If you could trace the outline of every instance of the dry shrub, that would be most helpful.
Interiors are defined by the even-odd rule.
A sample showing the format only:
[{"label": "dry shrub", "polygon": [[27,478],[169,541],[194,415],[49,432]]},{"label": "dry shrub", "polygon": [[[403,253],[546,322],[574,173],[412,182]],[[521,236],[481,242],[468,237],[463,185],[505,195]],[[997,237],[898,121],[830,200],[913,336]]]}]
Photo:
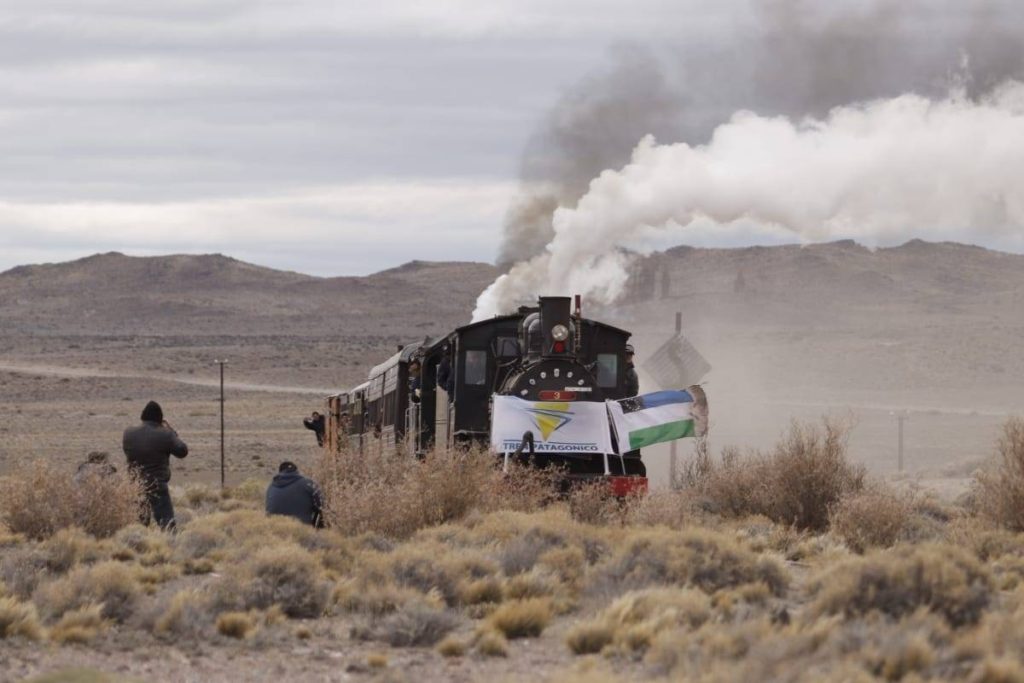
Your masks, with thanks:
[{"label": "dry shrub", "polygon": [[623,521],[626,504],[615,496],[605,482],[601,481],[579,483],[573,487],[569,494],[568,501],[571,515],[575,520],[584,524],[601,525],[620,523]]},{"label": "dry shrub", "polygon": [[507,657],[508,653],[508,642],[505,636],[501,633],[490,628],[486,628],[478,632],[474,643],[476,651],[480,654],[487,657]]},{"label": "dry shrub", "polygon": [[326,606],[331,586],[323,579],[322,570],[313,555],[296,544],[283,544],[264,548],[256,552],[250,559],[232,567],[217,586],[215,600],[218,607],[231,610],[267,609],[277,604],[290,618],[321,617]]},{"label": "dry shrub", "polygon": [[914,513],[914,500],[912,494],[901,495],[879,486],[843,497],[833,509],[831,516],[831,528],[855,552],[862,553],[871,548],[893,546],[910,527]]},{"label": "dry shrub", "polygon": [[680,586],[693,585],[708,593],[749,583],[764,583],[776,597],[785,592],[789,577],[780,563],[772,557],[759,555],[744,548],[731,538],[719,533],[703,529],[690,529],[678,533],[662,529],[633,530],[625,543],[615,555],[598,567],[590,591],[607,595],[618,595],[625,591],[653,586]]},{"label": "dry shrub", "polygon": [[259,479],[249,478],[238,485],[225,490],[222,497],[253,503],[263,503],[265,499],[268,483]]},{"label": "dry shrub", "polygon": [[102,615],[103,606],[94,604],[65,613],[57,623],[50,631],[50,639],[59,643],[89,643],[108,629],[109,623]]},{"label": "dry shrub", "polygon": [[210,623],[210,598],[204,593],[194,588],[181,590],[172,597],[167,607],[155,621],[153,628],[154,634],[161,636],[186,636],[199,637]]},{"label": "dry shrub", "polygon": [[463,605],[476,605],[502,602],[503,597],[502,584],[496,577],[485,577],[479,579],[460,582],[458,589],[459,602]]},{"label": "dry shrub", "polygon": [[994,589],[991,574],[976,559],[962,549],[946,545],[927,544],[906,550],[902,555],[881,551],[868,556],[847,561],[825,571],[812,582],[811,589],[814,599],[811,609],[815,614],[842,614],[848,617],[876,611],[898,618],[923,607],[943,616],[955,627],[976,623],[990,603]]},{"label": "dry shrub", "polygon": [[974,501],[982,516],[1012,531],[1024,533],[1024,418],[1014,416],[1004,423],[1000,437],[997,442],[997,453],[995,458],[976,474],[974,484]]},{"label": "dry shrub", "polygon": [[467,645],[463,640],[453,636],[447,636],[437,646],[438,653],[447,658],[461,657],[466,653]]},{"label": "dry shrub", "polygon": [[555,548],[564,547],[566,540],[564,536],[547,529],[537,528],[531,528],[524,534],[505,543],[499,559],[503,571],[506,575],[511,576],[526,572],[532,569],[542,555]]},{"label": "dry shrub", "polygon": [[102,546],[93,538],[80,529],[72,527],[58,530],[55,534],[41,544],[40,549],[45,558],[47,567],[52,573],[64,573],[80,562],[95,562],[103,556]]},{"label": "dry shrub", "polygon": [[452,563],[436,553],[432,553],[427,550],[412,549],[402,550],[388,558],[392,577],[397,585],[414,589],[424,595],[435,591],[447,605],[454,605],[458,600],[458,585],[459,572],[455,571]]},{"label": "dry shrub", "polygon": [[459,623],[458,617],[449,611],[434,608],[424,604],[418,603],[409,605],[381,619],[370,627],[353,629],[353,636],[365,640],[375,640],[385,642],[394,647],[421,647],[434,645],[451,632]]},{"label": "dry shrub", "polygon": [[849,463],[846,457],[846,427],[826,418],[821,428],[794,422],[789,431],[771,453],[756,453],[745,457],[733,450],[725,451],[721,465],[708,465],[701,471],[693,474],[692,490],[708,510],[728,516],[763,515],[774,521],[808,530],[821,531],[828,527],[830,509],[843,497],[862,490],[864,483],[864,469]]},{"label": "dry shrub", "polygon": [[681,628],[696,628],[708,620],[711,614],[711,600],[706,594],[693,590],[679,590],[662,588],[630,592],[617,599],[594,619],[574,627],[567,636],[567,644],[575,654],[587,654],[599,652],[610,645],[625,653],[641,654],[647,650],[658,635],[666,630]]},{"label": "dry shrub", "polygon": [[34,539],[47,538],[60,529],[76,526],[97,537],[108,537],[123,527],[137,520],[145,500],[141,484],[128,473],[119,473],[107,477],[92,476],[77,486],[68,472],[53,464],[42,461],[37,461],[0,480],[0,516],[10,530]]},{"label": "dry shrub", "polygon": [[244,612],[226,612],[219,615],[216,620],[216,628],[219,634],[232,638],[243,639],[248,637],[256,631],[257,625],[255,619],[250,613]]},{"label": "dry shrub", "polygon": [[55,580],[41,586],[36,592],[35,600],[48,618],[55,619],[72,610],[80,609],[93,604],[103,604],[102,617],[123,623],[134,612],[141,590],[132,569],[117,561],[107,561],[88,567],[78,567],[64,578]]},{"label": "dry shrub", "polygon": [[318,473],[325,499],[325,517],[329,526],[347,535],[357,535],[370,532],[393,538],[406,538],[420,529],[463,518],[473,510],[512,509],[535,509],[550,500],[554,494],[551,475],[529,468],[513,467],[508,474],[502,472],[494,455],[476,448],[429,452],[421,461],[405,455],[367,457],[348,452],[322,457]]},{"label": "dry shrub", "polygon": [[645,496],[639,496],[631,500],[629,505],[625,512],[625,523],[636,526],[663,526],[674,529],[680,529],[693,518],[695,513],[692,496],[682,492],[673,490],[656,490],[649,493]]},{"label": "dry shrub", "polygon": [[21,599],[29,599],[40,582],[49,575],[48,560],[45,554],[36,546],[27,546],[18,548],[5,554],[0,559],[0,577],[9,593]]},{"label": "dry shrub", "polygon": [[542,598],[523,599],[503,603],[489,616],[488,625],[510,639],[539,636],[548,625],[553,617],[552,609],[550,600]]},{"label": "dry shrub", "polygon": [[41,639],[43,632],[34,604],[22,602],[12,597],[6,598],[0,598],[0,640],[12,637],[21,637],[32,640]]}]

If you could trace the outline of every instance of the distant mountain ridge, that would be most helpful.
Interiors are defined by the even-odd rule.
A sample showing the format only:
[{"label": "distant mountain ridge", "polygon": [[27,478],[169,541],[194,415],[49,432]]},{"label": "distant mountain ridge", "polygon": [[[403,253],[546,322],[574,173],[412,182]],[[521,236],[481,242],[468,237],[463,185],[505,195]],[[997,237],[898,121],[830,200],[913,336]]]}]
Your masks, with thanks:
[{"label": "distant mountain ridge", "polygon": [[[6,334],[330,334],[334,332],[409,335],[438,332],[467,322],[478,294],[500,273],[494,266],[482,263],[414,261],[367,276],[319,277],[253,265],[221,254],[136,257],[110,252],[63,263],[20,266],[0,274],[0,310]],[[679,247],[638,259],[626,300],[653,310],[663,298],[691,300],[705,308],[713,302],[717,311],[742,310],[744,319],[752,306],[781,316],[817,310],[834,317],[837,311],[870,310],[881,301],[922,310],[968,307],[979,301],[1012,307],[1024,294],[1024,255],[1003,253],[967,245],[913,240],[895,248],[869,249],[850,241],[811,245],[714,249]]]}]

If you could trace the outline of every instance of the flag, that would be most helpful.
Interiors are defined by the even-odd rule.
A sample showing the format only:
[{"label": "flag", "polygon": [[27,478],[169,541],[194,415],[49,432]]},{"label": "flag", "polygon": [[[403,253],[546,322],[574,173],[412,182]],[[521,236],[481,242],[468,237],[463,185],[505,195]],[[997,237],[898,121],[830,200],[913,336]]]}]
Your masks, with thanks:
[{"label": "flag", "polygon": [[494,395],[491,437],[491,446],[494,451],[508,453],[518,448],[526,431],[534,435],[534,448],[536,453],[553,453],[604,454],[613,452],[606,407],[602,402],[530,401],[511,396]]},{"label": "flag", "polygon": [[707,402],[703,390],[698,386],[693,386],[684,391],[676,390],[662,391],[614,401],[607,401],[608,410],[617,437],[620,453],[659,443],[692,436],[703,436],[707,429]]}]

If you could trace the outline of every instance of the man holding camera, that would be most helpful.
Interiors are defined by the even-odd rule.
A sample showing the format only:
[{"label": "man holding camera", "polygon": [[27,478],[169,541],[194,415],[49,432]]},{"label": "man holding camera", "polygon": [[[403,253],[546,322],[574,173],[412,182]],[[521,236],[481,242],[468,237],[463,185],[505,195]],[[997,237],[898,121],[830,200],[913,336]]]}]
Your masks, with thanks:
[{"label": "man holding camera", "polygon": [[171,477],[169,461],[170,454],[180,459],[188,455],[188,447],[178,436],[175,430],[164,419],[162,409],[156,401],[150,401],[142,411],[140,424],[126,429],[123,436],[123,447],[130,470],[139,476],[145,487],[149,509],[144,511],[140,518],[143,524],[149,525],[151,518],[155,518],[157,525],[164,530],[173,531],[176,525],[173,506],[167,485]]}]

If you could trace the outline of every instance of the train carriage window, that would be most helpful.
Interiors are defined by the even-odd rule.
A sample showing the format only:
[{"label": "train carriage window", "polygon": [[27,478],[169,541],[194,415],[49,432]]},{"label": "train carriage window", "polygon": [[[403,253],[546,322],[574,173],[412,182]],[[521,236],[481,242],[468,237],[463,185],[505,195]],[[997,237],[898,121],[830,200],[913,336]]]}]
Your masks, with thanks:
[{"label": "train carriage window", "polygon": [[597,380],[598,386],[608,388],[616,386],[618,381],[617,364],[618,358],[617,354],[606,353],[597,355]]},{"label": "train carriage window", "polygon": [[465,356],[465,375],[464,384],[469,385],[484,385],[486,382],[487,358],[487,352],[482,350],[467,350]]}]

